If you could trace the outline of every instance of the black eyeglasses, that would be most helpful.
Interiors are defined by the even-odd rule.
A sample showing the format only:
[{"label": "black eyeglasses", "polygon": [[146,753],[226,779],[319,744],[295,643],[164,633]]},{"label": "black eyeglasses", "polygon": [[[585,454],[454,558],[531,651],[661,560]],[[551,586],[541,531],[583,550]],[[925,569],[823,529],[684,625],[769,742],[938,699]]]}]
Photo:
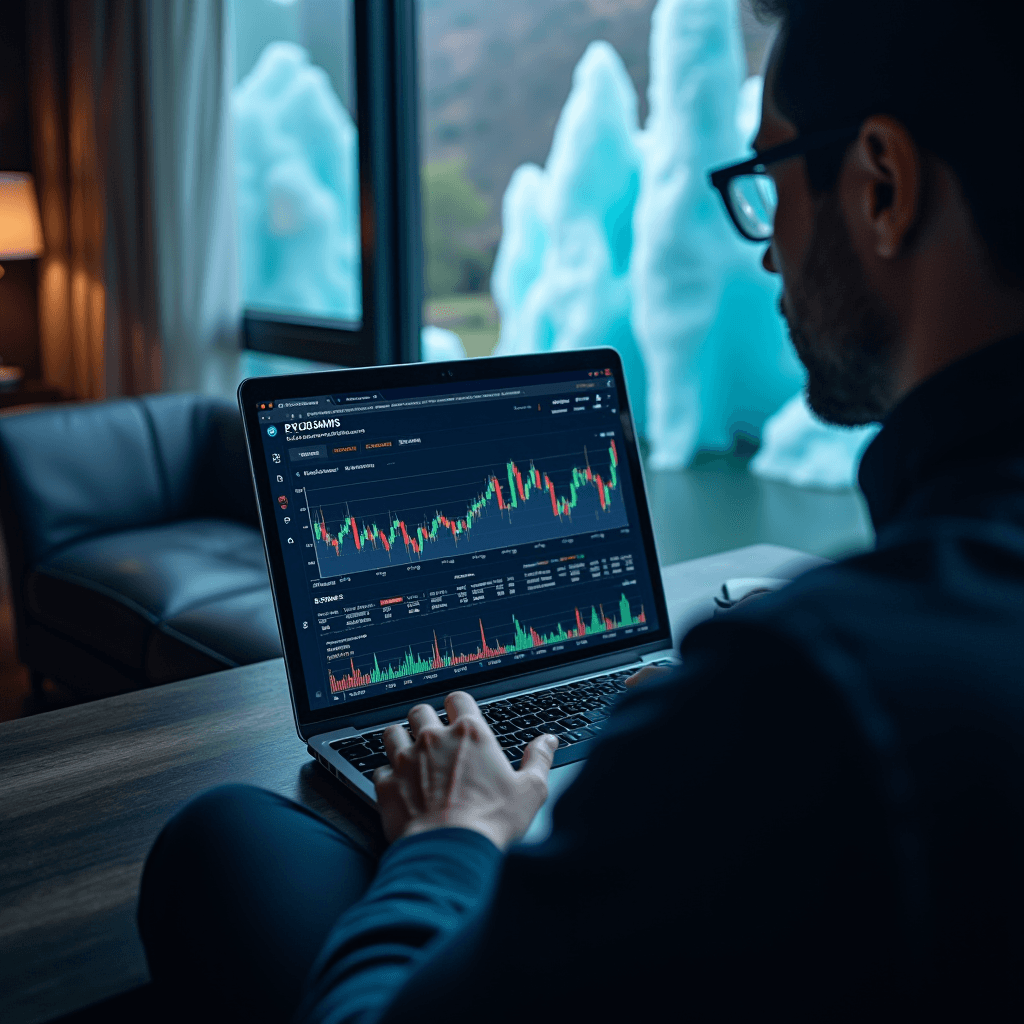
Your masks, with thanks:
[{"label": "black eyeglasses", "polygon": [[832,129],[801,137],[771,148],[746,161],[715,170],[709,176],[712,186],[720,193],[733,223],[745,238],[757,242],[770,240],[774,230],[774,219],[777,206],[777,194],[773,180],[767,174],[766,166],[836,143],[855,138],[860,130],[860,124],[839,129]]}]

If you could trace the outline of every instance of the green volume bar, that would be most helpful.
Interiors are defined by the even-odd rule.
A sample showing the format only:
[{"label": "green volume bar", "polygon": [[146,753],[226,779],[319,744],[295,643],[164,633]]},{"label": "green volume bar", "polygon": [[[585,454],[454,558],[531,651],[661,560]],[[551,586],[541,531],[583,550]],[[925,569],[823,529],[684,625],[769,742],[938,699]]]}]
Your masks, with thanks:
[{"label": "green volume bar", "polygon": [[329,680],[332,693],[347,689],[382,683],[452,666],[485,659],[582,637],[647,623],[643,606],[635,617],[624,593],[620,598],[617,618],[604,612],[603,605],[591,609],[589,620],[585,620],[578,609],[574,609],[574,627],[566,630],[560,622],[552,632],[541,633],[531,627],[523,627],[513,615],[513,639],[507,644],[490,644],[485,635],[482,620],[478,620],[480,635],[480,644],[474,651],[463,653],[442,650],[435,633],[431,653],[425,657],[417,656],[410,647],[400,662],[381,667],[375,654],[373,668],[368,672],[364,672],[354,666],[354,659],[350,659],[350,672],[339,676],[330,673]]}]

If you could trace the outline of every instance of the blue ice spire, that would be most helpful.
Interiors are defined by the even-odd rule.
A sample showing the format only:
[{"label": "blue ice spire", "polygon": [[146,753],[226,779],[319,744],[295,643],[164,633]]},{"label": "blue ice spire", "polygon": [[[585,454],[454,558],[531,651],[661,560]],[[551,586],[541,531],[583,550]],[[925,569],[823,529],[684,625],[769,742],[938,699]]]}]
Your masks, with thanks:
[{"label": "blue ice spire", "polygon": [[640,155],[637,149],[637,96],[619,55],[607,42],[591,42],[575,69],[571,91],[556,127],[545,169],[526,164],[514,174],[503,204],[503,233],[492,278],[492,293],[503,321],[497,353],[560,350],[610,344],[623,358],[638,429],[643,433],[646,408],[646,373],[630,325],[629,263],[633,245],[633,213],[640,182]]},{"label": "blue ice spire", "polygon": [[735,0],[661,0],[653,12],[650,49],[649,116],[641,138],[643,177],[634,220],[635,240],[631,269],[634,332],[646,361],[651,383],[648,432],[654,468],[676,468],[688,465],[698,448],[729,449],[738,430],[756,436],[765,417],[798,388],[803,376],[784,336],[777,310],[777,285],[758,265],[762,249],[739,240],[707,178],[708,170],[739,158],[746,149],[754,101],[744,80],[744,56]]},{"label": "blue ice spire", "polygon": [[274,42],[266,47],[253,69],[235,88],[230,101],[235,131],[237,201],[241,242],[239,249],[242,297],[247,306],[358,320],[361,314],[360,249],[358,189],[358,145],[355,125],[322,69],[310,63],[307,51],[291,42]]}]

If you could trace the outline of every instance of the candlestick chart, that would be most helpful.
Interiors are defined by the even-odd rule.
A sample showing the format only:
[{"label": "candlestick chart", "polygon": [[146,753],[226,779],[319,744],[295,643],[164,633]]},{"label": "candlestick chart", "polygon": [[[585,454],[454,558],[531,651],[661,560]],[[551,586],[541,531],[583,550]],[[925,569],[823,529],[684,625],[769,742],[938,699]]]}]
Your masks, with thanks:
[{"label": "candlestick chart", "polygon": [[[387,567],[394,564],[567,537],[590,529],[613,529],[629,525],[622,498],[618,451],[613,439],[597,463],[586,450],[566,456],[506,462],[503,468],[469,478],[466,471],[438,469],[430,478],[434,483],[424,494],[419,473],[396,503],[404,506],[412,494],[417,499],[414,507],[355,514],[349,501],[314,501],[314,495],[306,495],[320,575],[327,576]],[[342,488],[331,488],[330,498]],[[401,481],[391,484],[400,492]]]},{"label": "candlestick chart", "polygon": [[533,649],[588,636],[603,634],[620,628],[646,624],[646,614],[642,604],[634,610],[626,596],[621,594],[617,609],[607,611],[602,603],[591,607],[588,616],[577,607],[544,628],[523,624],[513,615],[507,625],[486,629],[482,618],[478,618],[477,627],[471,634],[439,638],[436,631],[423,645],[411,645],[394,657],[381,659],[377,652],[372,655],[372,665],[357,666],[355,657],[350,655],[346,666],[329,670],[329,684],[331,693],[378,684]]}]

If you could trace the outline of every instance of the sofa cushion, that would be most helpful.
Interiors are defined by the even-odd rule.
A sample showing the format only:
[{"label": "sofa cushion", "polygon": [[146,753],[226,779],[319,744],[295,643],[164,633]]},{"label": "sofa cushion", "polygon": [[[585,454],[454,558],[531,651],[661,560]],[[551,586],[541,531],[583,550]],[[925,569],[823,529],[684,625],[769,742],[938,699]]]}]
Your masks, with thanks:
[{"label": "sofa cushion", "polygon": [[149,683],[165,682],[211,670],[280,656],[280,645],[260,531],[243,523],[218,519],[191,519],[178,522],[102,534],[69,544],[50,556],[29,573],[26,582],[26,604],[31,615],[43,625],[111,659]]},{"label": "sofa cushion", "polygon": [[[235,592],[189,608],[163,622],[153,634],[148,645],[145,670],[148,681],[154,685],[194,676],[226,666],[241,665],[281,657],[280,637],[270,587],[267,583],[257,589]],[[211,660],[204,662],[200,655],[205,655]]]},{"label": "sofa cushion", "polygon": [[240,416],[234,403],[191,395],[168,394],[100,403],[63,404],[0,420],[0,474],[9,543],[16,546],[13,566],[16,576],[34,567],[57,550],[98,533],[149,526],[204,515],[259,526]]}]

